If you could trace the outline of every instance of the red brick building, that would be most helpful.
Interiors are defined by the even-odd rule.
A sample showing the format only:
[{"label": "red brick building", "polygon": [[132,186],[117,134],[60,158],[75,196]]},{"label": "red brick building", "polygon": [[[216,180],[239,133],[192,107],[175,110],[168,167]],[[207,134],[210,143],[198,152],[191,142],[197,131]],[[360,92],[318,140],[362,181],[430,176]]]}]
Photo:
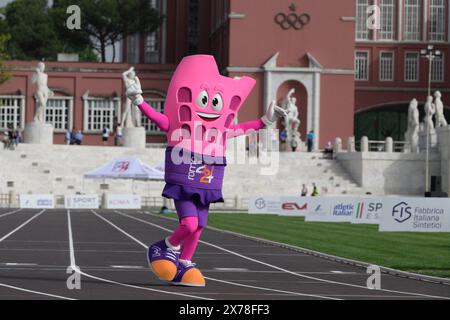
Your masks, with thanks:
[{"label": "red brick building", "polygon": [[[114,125],[120,119],[125,100],[121,73],[131,65],[135,65],[143,86],[145,98],[162,111],[167,87],[176,64],[187,54],[206,53],[215,55],[222,73],[232,77],[247,75],[257,79],[256,86],[238,115],[238,121],[250,120],[261,116],[269,102],[274,99],[280,103],[290,88],[295,88],[303,140],[309,130],[314,130],[319,147],[339,136],[345,140],[349,136],[366,134],[372,139],[382,139],[386,133],[401,141],[407,105],[414,96],[423,103],[426,95],[428,67],[425,60],[417,57],[418,52],[431,41],[444,52],[443,61],[433,64],[433,88],[442,90],[444,103],[449,104],[450,74],[445,72],[445,60],[449,54],[449,5],[447,0],[232,0],[148,0],[166,16],[158,32],[150,34],[141,33],[127,38],[120,46],[120,63],[103,64],[56,62],[48,62],[49,86],[58,95],[49,102],[47,121],[52,122],[57,130],[55,141],[61,144],[64,130],[74,128],[84,130],[87,144],[101,144],[101,127]],[[10,61],[16,68],[13,79],[0,88],[0,128],[12,123],[21,126],[33,119],[35,105],[33,95],[36,87],[30,81],[37,62]],[[380,7],[381,24],[379,30],[367,30],[367,8],[370,4]],[[149,142],[163,142],[165,137],[146,121]]]},{"label": "red brick building", "polygon": [[[435,60],[432,65],[431,80],[431,91],[440,90],[445,107],[450,108],[450,74],[449,70],[450,48],[450,8],[448,0],[356,0],[356,34],[355,67],[356,71],[355,96],[355,132],[356,136],[366,135],[375,140],[383,139],[387,136],[391,136],[396,140],[403,140],[403,134],[406,130],[407,120],[407,106],[414,97],[421,103],[419,109],[423,114],[423,105],[426,99],[428,88],[428,60],[420,56],[420,50],[431,44],[442,52],[442,58]],[[370,30],[366,26],[367,8],[372,5],[378,5],[380,18],[380,29]],[[446,109],[447,119],[450,115]]]}]

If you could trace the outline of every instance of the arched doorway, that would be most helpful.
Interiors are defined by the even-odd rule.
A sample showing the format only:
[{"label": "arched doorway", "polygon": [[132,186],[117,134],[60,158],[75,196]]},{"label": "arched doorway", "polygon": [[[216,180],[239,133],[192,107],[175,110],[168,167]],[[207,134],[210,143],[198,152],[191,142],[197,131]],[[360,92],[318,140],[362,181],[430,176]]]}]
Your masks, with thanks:
[{"label": "arched doorway", "polygon": [[[288,93],[293,88],[295,91],[292,96],[296,98],[296,103],[299,115],[298,117],[300,121],[299,131],[300,133],[300,138],[305,141],[307,133],[307,119],[308,111],[307,113],[308,103],[308,94],[305,86],[298,81],[294,80],[289,80],[284,82],[278,87],[277,92],[276,101],[279,106],[283,107],[283,103]],[[281,130],[285,128],[279,124],[278,128]]]},{"label": "arched doorway", "polygon": [[[407,130],[408,110],[409,102],[379,106],[368,108],[358,112],[355,115],[355,138],[358,142],[362,136],[367,136],[371,140],[381,141],[386,139],[387,137],[391,137],[396,141],[404,141],[405,139],[404,135]],[[424,103],[419,103],[419,117],[421,123],[425,115],[424,110]],[[446,105],[444,112],[446,119],[450,119],[450,110]]]}]

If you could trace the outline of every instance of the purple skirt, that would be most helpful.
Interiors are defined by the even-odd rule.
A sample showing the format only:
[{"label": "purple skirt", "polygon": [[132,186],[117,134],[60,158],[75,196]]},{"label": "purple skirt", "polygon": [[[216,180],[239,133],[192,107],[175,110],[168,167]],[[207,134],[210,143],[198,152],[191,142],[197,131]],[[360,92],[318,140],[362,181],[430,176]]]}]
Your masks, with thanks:
[{"label": "purple skirt", "polygon": [[[218,202],[224,202],[222,192],[222,188],[226,159],[222,157],[203,156],[184,149],[169,147],[166,149],[165,162],[165,179],[166,183],[161,196],[172,199],[185,201],[194,200],[199,201],[205,205]],[[180,153],[184,153],[181,160]]]}]

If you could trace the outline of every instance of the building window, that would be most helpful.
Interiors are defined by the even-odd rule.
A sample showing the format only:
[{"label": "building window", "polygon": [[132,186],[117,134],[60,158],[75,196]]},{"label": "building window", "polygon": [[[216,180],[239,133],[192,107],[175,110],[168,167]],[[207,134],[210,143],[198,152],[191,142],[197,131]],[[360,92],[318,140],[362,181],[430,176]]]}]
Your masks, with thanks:
[{"label": "building window", "polygon": [[[162,131],[156,126],[154,122],[150,121],[145,115],[142,115],[142,125],[145,129],[148,134],[162,133]],[[164,100],[162,99],[153,99],[145,101],[150,105],[158,112],[163,113],[164,111]]]},{"label": "building window", "polygon": [[145,43],[145,63],[160,63],[159,39],[159,30],[149,33],[147,33]]},{"label": "building window", "polygon": [[421,39],[420,30],[420,20],[421,22],[420,15],[421,13],[419,0],[405,0],[405,9],[404,28],[404,32],[403,39],[409,41],[417,41]]},{"label": "building window", "polygon": [[200,29],[199,22],[199,0],[189,0],[189,8],[188,31],[188,54],[194,54],[198,52],[199,40]]},{"label": "building window", "polygon": [[392,52],[381,52],[380,55],[380,81],[393,81],[394,79],[394,53]]},{"label": "building window", "polygon": [[411,52],[407,52],[405,55],[405,81],[419,81],[419,53]]},{"label": "building window", "polygon": [[118,116],[120,113],[120,98],[97,98],[87,97],[84,102],[85,106],[84,113],[84,130],[91,132],[101,132],[105,126],[106,127],[113,131],[114,123],[118,122]]},{"label": "building window", "polygon": [[394,40],[395,10],[395,4],[394,0],[379,0],[380,14],[380,29],[378,32],[378,40]]},{"label": "building window", "polygon": [[[144,61],[146,63],[160,63],[160,30],[158,29],[152,32],[147,32],[145,37],[144,54],[145,52]],[[151,0],[150,4],[153,9],[160,11],[160,0]]]},{"label": "building window", "polygon": [[0,96],[0,129],[3,130],[9,128],[23,128],[24,116],[24,96]]},{"label": "building window", "polygon": [[367,27],[367,21],[368,17],[367,13],[367,9],[369,5],[369,0],[357,0],[357,4],[356,25],[356,40],[368,40],[369,38],[369,31]]},{"label": "building window", "polygon": [[431,79],[431,81],[436,82],[444,82],[444,56],[440,56],[442,57],[435,57],[432,62]]},{"label": "building window", "polygon": [[71,98],[57,97],[55,98],[51,98],[47,101],[47,105],[45,109],[45,116],[46,122],[52,124],[56,132],[57,131],[65,131],[71,129],[69,119],[71,111]]},{"label": "building window", "polygon": [[139,33],[133,35],[129,35],[127,38],[127,62],[130,64],[138,64],[139,62],[139,54],[140,44],[139,37],[140,37]]},{"label": "building window", "polygon": [[430,0],[430,21],[429,40],[434,41],[445,41],[445,0]]},{"label": "building window", "polygon": [[367,52],[356,52],[355,57],[355,80],[358,80],[365,81],[369,79],[369,67],[368,69],[369,53]]}]

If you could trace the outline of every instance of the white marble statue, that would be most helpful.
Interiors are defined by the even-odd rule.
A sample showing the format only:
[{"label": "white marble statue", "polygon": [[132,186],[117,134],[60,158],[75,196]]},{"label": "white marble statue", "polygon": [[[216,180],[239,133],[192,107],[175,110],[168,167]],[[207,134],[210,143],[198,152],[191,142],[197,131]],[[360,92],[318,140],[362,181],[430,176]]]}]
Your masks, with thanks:
[{"label": "white marble statue", "polygon": [[296,99],[293,95],[295,93],[295,89],[291,89],[284,98],[282,107],[287,111],[287,115],[285,119],[285,122],[286,128],[289,134],[289,136],[293,136],[295,132],[298,132],[298,129],[300,125],[300,121],[298,117],[299,115],[298,108],[296,104],[297,100]]},{"label": "white marble statue", "polygon": [[434,130],[433,116],[434,116],[436,112],[436,108],[433,102],[433,98],[432,96],[428,96],[425,104],[424,111],[425,109],[424,126],[426,131],[428,129],[429,133],[430,132]]},{"label": "white marble statue", "polygon": [[435,126],[436,128],[440,127],[444,127],[448,125],[444,115],[444,107],[443,103],[441,99],[441,95],[440,91],[436,91],[434,94],[434,98],[435,98],[434,102],[436,114],[435,119]]},{"label": "white marble statue", "polygon": [[405,138],[410,148],[410,152],[415,153],[419,151],[419,144],[418,146],[419,138],[419,119],[418,102],[415,98],[409,103],[408,116],[408,128],[405,134]]},{"label": "white marble statue", "polygon": [[[131,100],[127,98],[125,106],[125,110],[122,117],[122,124],[121,122],[122,127],[126,128],[141,127],[141,118],[142,120],[141,112],[138,108],[133,106]],[[140,88],[140,83],[139,79],[136,75],[134,68],[135,67],[131,67],[131,68],[122,74],[123,80],[126,88],[128,88],[135,83],[138,83]]]},{"label": "white marble statue", "polygon": [[35,83],[37,86],[37,90],[35,95],[37,99],[37,107],[35,116],[34,121],[42,123],[45,123],[45,109],[49,98],[54,96],[54,94],[48,87],[48,75],[44,73],[45,69],[45,65],[43,62],[39,62],[35,72],[32,78],[32,83]]}]

